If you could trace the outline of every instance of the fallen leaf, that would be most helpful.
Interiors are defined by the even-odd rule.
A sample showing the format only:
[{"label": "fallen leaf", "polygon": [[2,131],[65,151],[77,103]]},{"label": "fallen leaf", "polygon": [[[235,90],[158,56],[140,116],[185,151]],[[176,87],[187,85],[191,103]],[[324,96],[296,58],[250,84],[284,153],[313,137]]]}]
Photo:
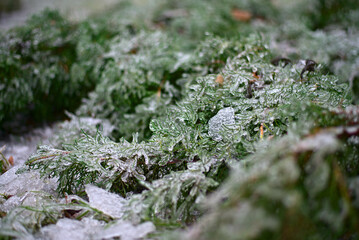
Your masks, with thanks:
[{"label": "fallen leaf", "polygon": [[215,82],[219,84],[221,86],[223,86],[224,80],[223,76],[220,74],[218,75],[217,76]]},{"label": "fallen leaf", "polygon": [[231,12],[232,17],[236,20],[238,21],[247,22],[252,18],[252,14],[250,12],[243,10],[241,10],[237,8],[233,8]]},{"label": "fallen leaf", "polygon": [[257,72],[252,72],[252,76],[257,79],[261,78],[260,77],[260,76],[257,75]]},{"label": "fallen leaf", "polygon": [[10,156],[8,160],[9,163],[13,166],[14,166],[14,161],[13,156]]}]

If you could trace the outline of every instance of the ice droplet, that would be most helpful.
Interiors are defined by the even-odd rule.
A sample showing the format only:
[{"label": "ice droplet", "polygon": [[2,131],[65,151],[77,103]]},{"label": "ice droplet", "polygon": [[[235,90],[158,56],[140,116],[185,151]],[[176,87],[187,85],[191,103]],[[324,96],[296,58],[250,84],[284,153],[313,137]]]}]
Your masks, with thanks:
[{"label": "ice droplet", "polygon": [[221,141],[223,137],[221,132],[223,132],[226,128],[226,126],[234,125],[235,123],[234,109],[230,107],[222,109],[216,114],[216,115],[209,120],[209,130],[208,134],[216,141]]}]

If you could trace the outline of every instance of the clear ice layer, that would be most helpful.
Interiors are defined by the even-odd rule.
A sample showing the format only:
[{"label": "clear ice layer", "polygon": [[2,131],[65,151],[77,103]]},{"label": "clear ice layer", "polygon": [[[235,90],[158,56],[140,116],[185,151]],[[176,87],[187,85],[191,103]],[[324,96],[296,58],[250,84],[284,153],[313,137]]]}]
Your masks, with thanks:
[{"label": "clear ice layer", "polygon": [[231,128],[235,123],[234,109],[230,107],[222,109],[216,114],[216,115],[209,120],[209,129],[208,133],[210,137],[211,136],[213,140],[217,141],[221,141],[223,138],[224,131]]}]

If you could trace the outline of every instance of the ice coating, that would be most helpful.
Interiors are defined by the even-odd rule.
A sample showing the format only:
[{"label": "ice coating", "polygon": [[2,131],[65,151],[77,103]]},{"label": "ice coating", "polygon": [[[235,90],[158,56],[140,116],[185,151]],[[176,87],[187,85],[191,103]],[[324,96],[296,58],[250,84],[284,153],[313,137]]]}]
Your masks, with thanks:
[{"label": "ice coating", "polygon": [[85,218],[81,221],[65,218],[64,219],[60,219],[57,223],[44,227],[40,230],[44,238],[44,239],[55,240],[64,240],[62,239],[71,240],[80,240],[93,239],[93,235],[97,232],[102,231],[102,225],[99,221],[91,219]]},{"label": "ice coating", "polygon": [[0,199],[0,210],[4,212],[9,212],[14,208],[22,204],[29,205],[36,205],[36,200],[33,199],[34,192],[44,192],[52,194],[55,194],[55,190],[57,185],[56,179],[41,179],[40,174],[34,171],[32,172],[26,172],[22,174],[17,175],[16,172],[20,166],[15,166],[0,176],[0,195],[9,197],[7,198]]},{"label": "ice coating", "polygon": [[[30,155],[36,151],[38,144],[48,144],[49,139],[53,136],[54,130],[51,126],[40,127],[32,130],[28,130],[28,132],[20,135],[10,135],[5,138],[1,138],[2,136],[0,135],[0,148],[6,144],[6,149],[2,152],[7,159],[11,156],[13,157],[15,166],[22,165],[28,159]],[[12,127],[15,128],[15,126]]]},{"label": "ice coating", "polygon": [[234,109],[230,107],[222,109],[216,114],[216,115],[209,120],[209,129],[208,134],[216,141],[221,141],[223,138],[221,132],[232,125],[236,124],[235,123]]},{"label": "ice coating", "polygon": [[85,190],[89,198],[89,202],[91,206],[114,218],[120,218],[123,216],[125,208],[124,206],[126,202],[126,200],[117,194],[111,193],[105,190],[89,184],[85,186]]},{"label": "ice coating", "polygon": [[0,176],[0,191],[1,193],[2,189],[1,187],[10,183],[16,179],[17,175],[15,174],[16,172],[19,168],[19,166],[14,166],[7,171],[1,175]]},{"label": "ice coating", "polygon": [[4,212],[8,212],[18,206],[21,205],[22,201],[23,200],[19,197],[17,196],[13,196],[11,197],[2,204],[0,204],[0,211]]},{"label": "ice coating", "polygon": [[85,218],[80,221],[71,219],[61,219],[55,224],[44,227],[40,230],[44,238],[44,239],[55,240],[60,240],[64,239],[69,240],[81,240],[92,239],[96,240],[109,239],[113,239],[130,240],[141,239],[151,232],[155,231],[155,225],[151,222],[145,222],[136,226],[129,222],[125,221],[119,221],[109,226],[97,220],[88,218]]},{"label": "ice coating", "polygon": [[16,168],[10,170],[6,173],[0,176],[0,194],[13,196],[15,195],[19,196],[23,195],[27,192],[32,191],[36,191],[55,192],[56,186],[57,184],[55,179],[47,179],[45,180],[40,178],[40,174],[34,171],[21,174],[17,175],[15,172]]},{"label": "ice coating", "polygon": [[136,226],[132,225],[130,222],[124,221],[120,221],[103,230],[96,234],[95,240],[96,239],[111,239],[121,237],[121,240],[127,240],[142,239],[148,234],[155,231],[155,227],[153,223],[151,222],[145,222]]}]

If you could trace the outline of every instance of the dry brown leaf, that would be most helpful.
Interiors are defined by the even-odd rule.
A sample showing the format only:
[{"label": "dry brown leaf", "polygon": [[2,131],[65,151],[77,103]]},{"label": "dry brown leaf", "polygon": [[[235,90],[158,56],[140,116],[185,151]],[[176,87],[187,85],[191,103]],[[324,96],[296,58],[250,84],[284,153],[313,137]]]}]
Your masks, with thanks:
[{"label": "dry brown leaf", "polygon": [[224,80],[223,76],[220,74],[218,74],[215,81],[217,83],[221,86],[223,86]]},{"label": "dry brown leaf", "polygon": [[8,160],[9,163],[13,166],[14,166],[14,160],[13,156],[10,156]]},{"label": "dry brown leaf", "polygon": [[238,21],[247,22],[252,19],[252,14],[250,12],[243,10],[241,10],[237,8],[233,8],[231,12],[232,17],[236,20]]},{"label": "dry brown leaf", "polygon": [[257,72],[252,72],[252,76],[257,79],[261,78],[260,77],[260,76],[257,75]]}]

